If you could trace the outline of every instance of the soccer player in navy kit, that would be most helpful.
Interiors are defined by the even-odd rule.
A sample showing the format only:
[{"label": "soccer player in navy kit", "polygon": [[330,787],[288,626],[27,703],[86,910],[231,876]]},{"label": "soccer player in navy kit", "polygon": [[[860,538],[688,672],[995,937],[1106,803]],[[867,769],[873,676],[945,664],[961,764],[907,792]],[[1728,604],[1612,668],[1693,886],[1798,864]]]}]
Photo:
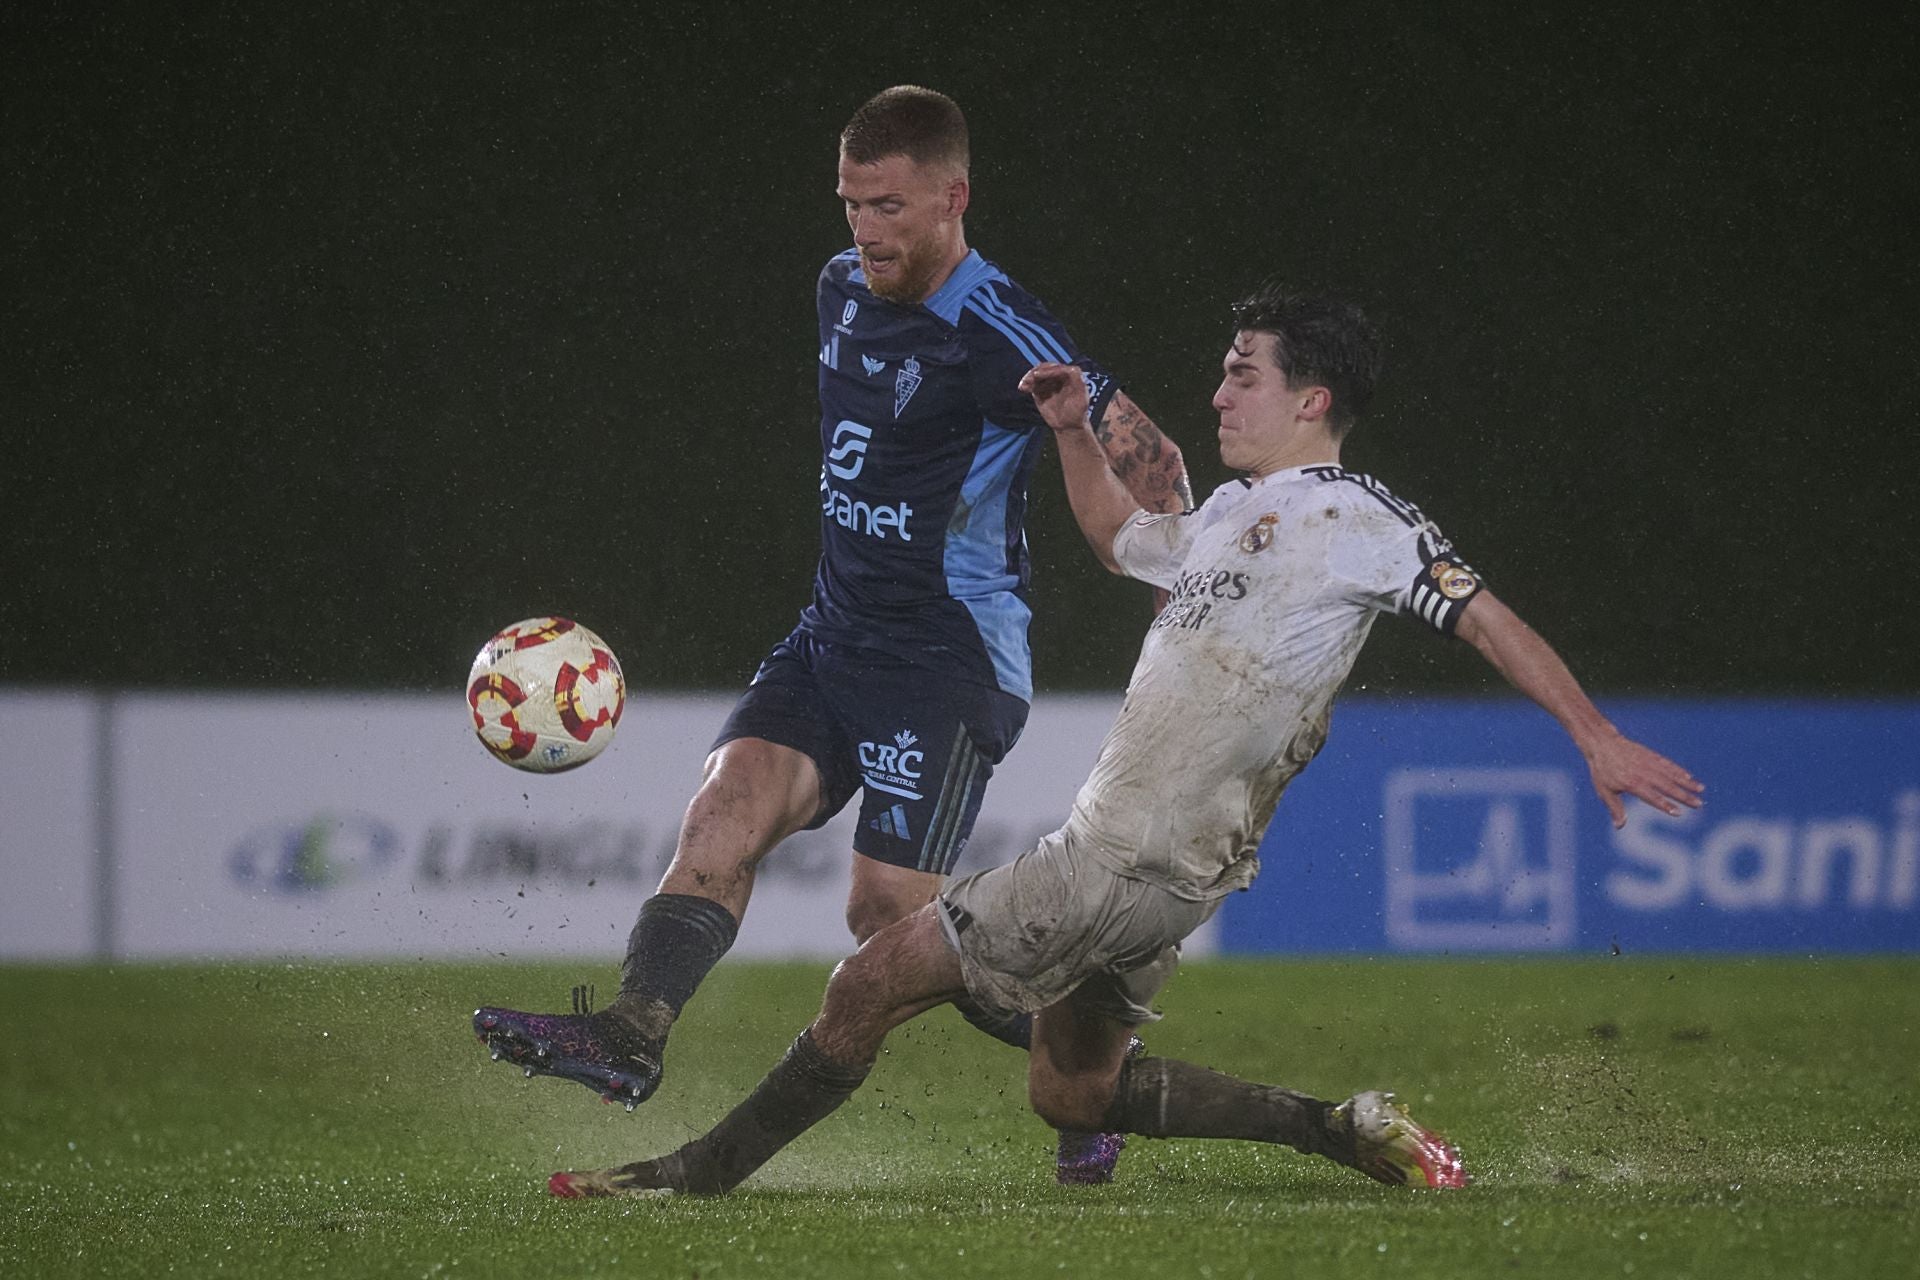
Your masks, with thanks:
[{"label": "soccer player in navy kit", "polygon": [[[1179,452],[1035,299],[967,245],[962,221],[970,198],[966,121],[947,97],[905,85],[876,95],[842,133],[837,183],[855,245],[829,261],[818,279],[822,548],[813,597],[795,630],[771,651],[721,731],[658,893],[644,904],[630,939],[619,996],[600,1011],[554,1016],[483,1007],[474,1028],[496,1055],[537,1073],[571,1078],[631,1107],[657,1088],[668,1029],[699,983],[732,943],[761,858],[791,832],[822,825],[861,790],[847,923],[858,941],[931,902],[965,846],[991,773],[1022,731],[1032,691],[1024,518],[1028,475],[1049,432],[1020,380],[1040,363],[1076,364],[1083,372],[1094,424],[1115,474],[1145,509],[1172,512],[1192,506]],[[1105,1181],[1122,1140],[1112,1135],[1062,1135],[1059,1174],[1063,1181]],[[1012,1044],[1027,1045],[1027,1022],[962,1006],[970,1021]]]}]

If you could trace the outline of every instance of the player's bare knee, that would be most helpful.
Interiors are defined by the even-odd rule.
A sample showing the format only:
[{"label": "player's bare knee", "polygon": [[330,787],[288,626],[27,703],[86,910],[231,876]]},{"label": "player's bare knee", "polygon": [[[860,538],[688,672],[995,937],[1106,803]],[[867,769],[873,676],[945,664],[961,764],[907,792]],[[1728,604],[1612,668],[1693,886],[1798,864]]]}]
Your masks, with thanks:
[{"label": "player's bare knee", "polygon": [[725,744],[708,757],[702,782],[684,814],[678,844],[679,854],[707,860],[703,852],[711,846],[724,852],[727,859],[752,868],[769,849],[813,818],[819,806],[818,780],[810,761],[794,751],[756,740],[741,740]]},{"label": "player's bare knee", "polygon": [[877,933],[898,921],[910,916],[935,898],[941,885],[941,877],[935,874],[889,865],[855,852],[853,881],[846,909],[846,922],[855,939],[863,945]]},{"label": "player's bare knee", "polygon": [[827,987],[821,1011],[812,1028],[813,1037],[826,1053],[843,1061],[872,1062],[891,1024],[886,1016],[887,1002],[876,986],[870,965],[862,965],[858,954],[837,965]]},{"label": "player's bare knee", "polygon": [[861,960],[861,956],[857,954],[839,962],[832,972],[823,999],[822,1018],[838,1022],[849,1020],[853,1013],[864,1001],[871,988],[871,978]]},{"label": "player's bare knee", "polygon": [[713,776],[736,781],[739,785],[783,798],[790,807],[814,808],[818,800],[819,782],[817,770],[811,759],[795,749],[761,739],[745,738],[726,743],[710,758],[714,763]]},{"label": "player's bare knee", "polygon": [[850,898],[846,908],[846,923],[855,940],[862,945],[884,928],[909,915],[921,905],[921,901],[880,893],[863,893]]}]

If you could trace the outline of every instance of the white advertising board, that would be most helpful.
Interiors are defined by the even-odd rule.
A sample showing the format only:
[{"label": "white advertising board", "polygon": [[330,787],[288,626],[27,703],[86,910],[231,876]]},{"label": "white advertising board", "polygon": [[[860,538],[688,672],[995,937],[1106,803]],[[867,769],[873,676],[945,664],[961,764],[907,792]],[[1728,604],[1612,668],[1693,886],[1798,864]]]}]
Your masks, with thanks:
[{"label": "white advertising board", "polygon": [[[486,957],[579,954],[618,958],[637,909],[661,877],[709,744],[731,705],[730,697],[635,698],[609,751],[577,772],[540,776],[511,771],[480,749],[458,698],[330,695],[265,697],[125,695],[116,701],[114,823],[119,835],[114,951],[131,957],[302,956]],[[1063,819],[1117,707],[1117,697],[1042,700],[1019,746],[995,776],[961,871],[997,864],[1021,852]],[[844,922],[855,803],[822,829],[790,838],[763,863],[736,955],[837,957],[853,949]]]},{"label": "white advertising board", "polygon": [[0,691],[0,854],[0,956],[25,959],[69,959],[92,954],[96,948],[96,912],[101,905],[96,852],[102,830],[96,804],[97,785],[96,750],[104,701],[97,695],[80,692]]}]

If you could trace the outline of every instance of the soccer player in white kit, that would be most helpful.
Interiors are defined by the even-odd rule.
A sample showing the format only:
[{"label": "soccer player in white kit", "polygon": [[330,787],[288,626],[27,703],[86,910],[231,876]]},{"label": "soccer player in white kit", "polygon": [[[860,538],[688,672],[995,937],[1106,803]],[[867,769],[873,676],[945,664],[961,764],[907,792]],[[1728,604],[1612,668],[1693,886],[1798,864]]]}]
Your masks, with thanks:
[{"label": "soccer player in white kit", "polygon": [[1369,400],[1379,365],[1377,335],[1354,306],[1268,288],[1241,303],[1215,404],[1223,461],[1246,474],[1187,515],[1147,515],[1116,480],[1089,426],[1085,382],[1072,365],[1038,364],[1023,381],[1059,443],[1072,507],[1089,542],[1107,567],[1167,589],[1173,598],[1151,627],[1120,713],[1064,826],[1012,863],[952,883],[933,904],[883,930],[834,972],[821,1013],[753,1094],[706,1135],[665,1156],[604,1171],[555,1173],[548,1186],[559,1196],[726,1192],[859,1087],[891,1028],[963,993],[990,1007],[1035,1014],[1028,1089],[1035,1111],[1056,1128],[1176,1137],[1228,1137],[1280,1143],[1335,1160],[1386,1183],[1446,1188],[1467,1182],[1457,1149],[1413,1120],[1389,1093],[1366,1090],[1337,1105],[1277,1086],[1254,1084],[1173,1059],[1127,1057],[1134,1028],[1157,1017],[1148,1005],[1177,963],[1177,944],[1258,873],[1257,845],[1284,788],[1324,744],[1332,703],[1377,615],[1394,612],[1472,644],[1513,684],[1555,716],[1586,758],[1596,790],[1619,826],[1629,793],[1671,815],[1701,803],[1702,786],[1683,768],[1620,734],[1597,710],[1553,650],[1495,597],[1420,510],[1339,463],[1340,443]]}]

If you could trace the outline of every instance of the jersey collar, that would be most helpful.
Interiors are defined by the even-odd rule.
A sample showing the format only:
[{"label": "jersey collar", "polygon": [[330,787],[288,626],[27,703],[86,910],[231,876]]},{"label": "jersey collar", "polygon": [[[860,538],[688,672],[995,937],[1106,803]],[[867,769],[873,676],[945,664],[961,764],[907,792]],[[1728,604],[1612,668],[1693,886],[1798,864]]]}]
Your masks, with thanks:
[{"label": "jersey collar", "polygon": [[1319,472],[1331,468],[1335,470],[1345,470],[1339,463],[1315,462],[1283,469],[1259,478],[1242,477],[1242,483],[1250,489],[1302,479],[1310,472]]},{"label": "jersey collar", "polygon": [[924,306],[949,324],[957,325],[966,297],[981,284],[998,276],[998,272],[975,250],[970,249],[967,255],[955,268],[948,278],[935,293],[924,302]]}]

